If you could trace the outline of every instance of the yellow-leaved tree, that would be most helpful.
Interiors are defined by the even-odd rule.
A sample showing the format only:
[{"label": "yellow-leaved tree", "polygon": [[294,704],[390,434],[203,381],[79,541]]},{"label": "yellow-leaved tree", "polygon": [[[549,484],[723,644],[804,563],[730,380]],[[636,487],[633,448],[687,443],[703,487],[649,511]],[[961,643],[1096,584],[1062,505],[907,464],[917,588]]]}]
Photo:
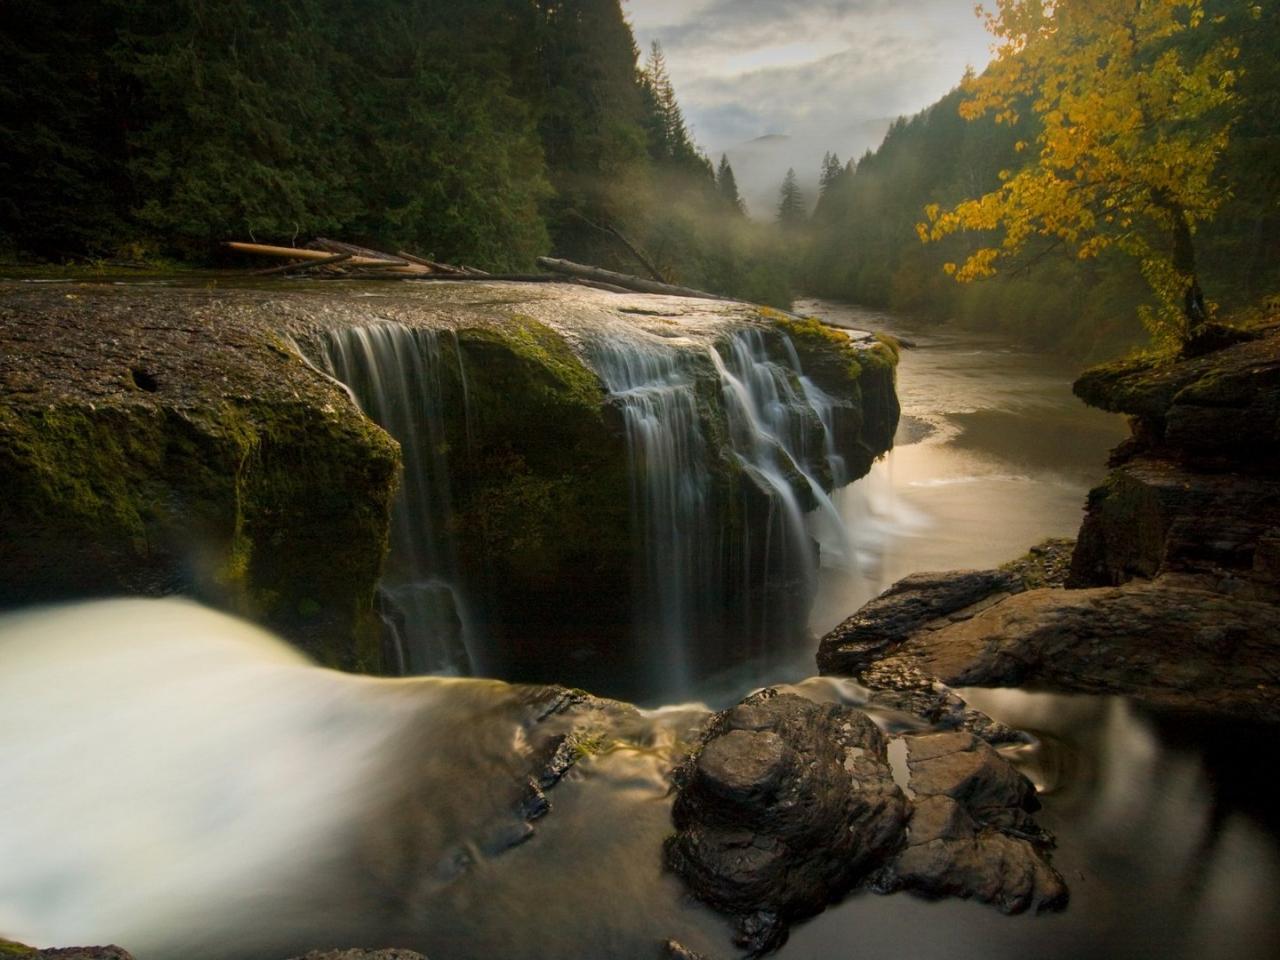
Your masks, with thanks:
[{"label": "yellow-leaved tree", "polygon": [[1085,260],[1112,246],[1137,259],[1157,305],[1144,311],[1144,321],[1158,341],[1185,342],[1209,314],[1196,272],[1194,235],[1197,223],[1210,219],[1227,193],[1214,174],[1236,112],[1236,47],[1229,39],[1209,37],[1203,0],[999,0],[993,13],[977,7],[996,39],[995,58],[984,74],[966,76],[961,114],[970,120],[991,112],[999,123],[1015,123],[1021,105],[1029,104],[1040,124],[1035,144],[1019,143],[1017,149],[1039,151],[1023,169],[1000,172],[1001,185],[992,192],[945,210],[934,204],[925,209],[928,222],[917,227],[923,241],[935,241],[959,231],[993,231],[997,236],[962,262],[944,267],[961,282],[992,276],[1003,263],[1019,256],[1035,238],[1045,238]]}]

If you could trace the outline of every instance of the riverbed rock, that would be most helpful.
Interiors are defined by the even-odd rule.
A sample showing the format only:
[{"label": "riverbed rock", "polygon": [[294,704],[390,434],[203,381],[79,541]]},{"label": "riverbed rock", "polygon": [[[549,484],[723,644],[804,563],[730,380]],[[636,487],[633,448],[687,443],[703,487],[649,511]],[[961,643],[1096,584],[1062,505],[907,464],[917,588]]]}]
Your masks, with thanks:
[{"label": "riverbed rock", "polygon": [[663,943],[661,954],[662,960],[708,960],[705,956],[687,948],[677,941],[673,940],[668,940]]},{"label": "riverbed rock", "polygon": [[1280,677],[1277,642],[1280,637],[1280,609],[1273,604],[1240,599],[1163,578],[1111,588],[1033,591],[1009,598],[966,620],[908,640],[876,670],[909,666],[954,686],[1037,686],[1081,692],[1126,694],[1154,704],[1267,720],[1275,719]]},{"label": "riverbed rock", "polygon": [[1127,695],[1155,705],[1271,722],[1280,721],[1280,449],[1280,329],[1279,320],[1218,341],[1226,345],[1175,361],[1126,361],[1089,371],[1076,382],[1076,392],[1090,403],[1132,416],[1132,437],[1112,454],[1113,471],[1103,485],[1091,492],[1063,590],[1017,566],[1029,591],[998,594],[956,611],[954,584],[972,576],[960,573],[896,585],[823,639],[819,663],[826,672],[849,672],[874,689],[926,691],[933,685],[1020,686]]},{"label": "riverbed rock", "polygon": [[1021,578],[1015,573],[1001,570],[969,570],[914,574],[902,579],[840,624],[822,638],[818,654],[820,672],[855,676],[920,629],[955,615],[970,615],[975,606],[991,602],[996,598],[1018,592],[1024,588]]},{"label": "riverbed rock", "polygon": [[1052,838],[1037,826],[1030,815],[1040,807],[1033,785],[986,743],[970,734],[941,732],[905,737],[908,787],[913,806],[904,848],[874,879],[881,890],[909,889],[931,897],[954,896],[972,898],[995,905],[1007,913],[1061,908],[1069,894],[1065,882],[1047,860],[1046,852],[1053,844]]},{"label": "riverbed rock", "polygon": [[865,714],[836,704],[819,704],[797,696],[765,690],[715,718],[702,745],[676,775],[679,792],[672,811],[677,831],[666,845],[667,861],[700,899],[738,919],[737,943],[757,954],[775,948],[785,939],[788,923],[821,911],[829,901],[843,894],[897,850],[909,809],[887,763],[883,737]]},{"label": "riverbed rock", "polygon": [[1067,889],[1046,859],[1052,840],[1030,818],[1038,806],[1033,785],[989,745],[968,732],[931,732],[904,736],[906,781],[896,780],[886,738],[864,712],[838,704],[820,703],[766,689],[711,719],[698,747],[676,772],[675,833],[666,843],[666,860],[698,898],[736,919],[735,943],[757,956],[781,945],[790,924],[818,912],[862,883],[882,892],[908,889],[932,896],[957,895],[995,904],[1009,912],[1063,905]]}]

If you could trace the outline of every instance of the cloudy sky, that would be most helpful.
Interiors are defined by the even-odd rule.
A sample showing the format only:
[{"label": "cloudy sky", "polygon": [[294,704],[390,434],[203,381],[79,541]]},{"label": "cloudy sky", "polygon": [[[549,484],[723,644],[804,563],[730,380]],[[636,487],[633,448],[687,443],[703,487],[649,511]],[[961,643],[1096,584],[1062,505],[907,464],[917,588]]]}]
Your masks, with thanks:
[{"label": "cloudy sky", "polygon": [[[794,165],[806,181],[813,181],[823,153],[832,148],[844,159],[877,144],[889,119],[922,109],[956,85],[967,64],[980,69],[987,63],[989,38],[973,11],[973,0],[625,0],[625,6],[643,51],[653,39],[662,43],[676,90],[697,141],[715,157],[727,150],[753,207],[764,201],[764,184]],[[789,139],[742,146],[765,135],[784,135]]]}]

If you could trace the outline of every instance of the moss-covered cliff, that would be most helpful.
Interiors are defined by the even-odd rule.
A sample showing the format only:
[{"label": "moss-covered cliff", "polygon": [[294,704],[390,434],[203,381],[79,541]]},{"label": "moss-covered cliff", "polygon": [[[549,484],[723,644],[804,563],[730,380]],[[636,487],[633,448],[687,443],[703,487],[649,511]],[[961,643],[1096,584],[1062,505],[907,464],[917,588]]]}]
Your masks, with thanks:
[{"label": "moss-covered cliff", "polygon": [[380,663],[372,590],[383,559],[398,453],[396,443],[352,408],[338,388],[314,376],[253,311],[225,309],[217,296],[61,286],[4,290],[0,313],[0,601],[7,605],[91,595],[188,593],[270,624],[328,663],[356,669],[376,670]]},{"label": "moss-covered cliff", "polygon": [[[789,335],[807,375],[833,398],[839,446],[856,477],[890,444],[897,410],[890,350],[743,304],[610,294],[557,285],[279,284],[263,287],[0,284],[0,606],[93,595],[187,593],[273,626],[328,664],[366,671],[386,670],[375,597],[401,461],[399,444],[360,411],[345,390],[316,366],[327,333],[389,323],[430,332],[438,340],[441,429],[435,452],[449,460],[450,531],[462,577],[484,602],[485,630],[500,642],[520,675],[533,676],[552,639],[587,656],[601,652],[633,614],[635,537],[630,469],[623,417],[589,362],[593,346],[622,329],[707,350],[744,328],[760,329],[781,354],[781,332]],[[717,450],[727,441],[721,389],[704,350],[699,393],[705,432]],[[742,466],[726,452],[715,462],[722,487],[741,483]],[[720,508],[741,511],[749,498],[725,496]]]}]

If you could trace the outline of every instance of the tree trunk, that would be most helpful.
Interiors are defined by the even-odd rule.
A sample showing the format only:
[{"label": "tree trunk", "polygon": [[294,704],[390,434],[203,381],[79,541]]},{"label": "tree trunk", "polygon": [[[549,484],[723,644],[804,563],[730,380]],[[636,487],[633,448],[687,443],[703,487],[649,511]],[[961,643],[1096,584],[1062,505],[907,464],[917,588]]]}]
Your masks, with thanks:
[{"label": "tree trunk", "polygon": [[669,295],[704,299],[723,300],[727,298],[695,289],[671,285],[563,260],[539,256],[537,260],[538,265],[553,272],[626,289],[630,291],[662,295]]},{"label": "tree trunk", "polygon": [[1203,294],[1199,283],[1191,228],[1184,209],[1180,203],[1166,191],[1162,189],[1153,191],[1154,202],[1167,211],[1172,219],[1173,241],[1172,262],[1174,268],[1184,280],[1183,299],[1183,312],[1187,322],[1186,340],[1190,340],[1199,330],[1207,319],[1207,310]]},{"label": "tree trunk", "polygon": [[1170,211],[1174,217],[1174,251],[1173,260],[1175,269],[1187,280],[1184,291],[1183,310],[1188,322],[1188,336],[1194,335],[1207,319],[1207,312],[1203,295],[1198,280],[1195,255],[1190,226],[1181,207],[1175,204]]}]

